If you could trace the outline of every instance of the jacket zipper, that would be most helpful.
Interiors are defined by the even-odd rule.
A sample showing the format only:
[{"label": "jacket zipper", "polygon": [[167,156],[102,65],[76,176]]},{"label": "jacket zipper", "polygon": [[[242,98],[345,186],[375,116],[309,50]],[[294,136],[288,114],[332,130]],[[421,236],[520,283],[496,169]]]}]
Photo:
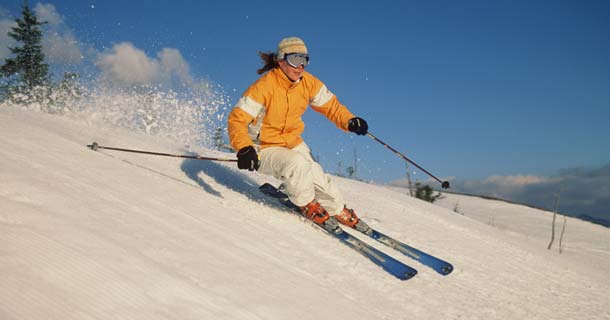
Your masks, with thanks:
[{"label": "jacket zipper", "polygon": [[288,116],[290,107],[289,101],[288,90],[286,90],[286,110],[285,117],[281,133],[283,134],[285,132],[287,121]]}]

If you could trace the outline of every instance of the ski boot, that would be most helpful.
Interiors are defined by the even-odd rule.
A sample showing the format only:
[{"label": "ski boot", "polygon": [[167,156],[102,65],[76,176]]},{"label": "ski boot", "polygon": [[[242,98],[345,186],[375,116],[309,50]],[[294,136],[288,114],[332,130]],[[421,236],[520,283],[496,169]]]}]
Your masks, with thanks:
[{"label": "ski boot", "polygon": [[338,214],[333,216],[333,217],[342,224],[355,229],[364,233],[368,234],[372,233],[372,229],[363,221],[359,219],[353,210],[346,207]]},{"label": "ski boot", "polygon": [[321,226],[328,231],[334,232],[340,227],[335,219],[330,219],[330,216],[326,210],[314,199],[308,204],[304,206],[300,207],[302,214],[306,217],[311,220],[315,223]]}]

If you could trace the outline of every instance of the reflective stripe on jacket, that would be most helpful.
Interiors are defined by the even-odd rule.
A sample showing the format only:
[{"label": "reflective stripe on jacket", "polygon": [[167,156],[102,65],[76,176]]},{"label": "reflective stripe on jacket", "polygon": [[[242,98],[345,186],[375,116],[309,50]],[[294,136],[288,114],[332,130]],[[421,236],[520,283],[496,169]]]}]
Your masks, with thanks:
[{"label": "reflective stripe on jacket", "polygon": [[262,76],[248,88],[230,113],[228,120],[228,127],[230,142],[233,148],[237,151],[244,147],[259,143],[262,148],[277,146],[292,148],[303,142],[301,135],[305,126],[301,118],[309,105],[316,111],[324,115],[341,129],[347,132],[348,122],[354,116],[345,106],[341,104],[333,93],[329,91],[321,81],[309,73],[304,71],[300,80],[295,82],[290,81],[280,68],[276,67]]}]

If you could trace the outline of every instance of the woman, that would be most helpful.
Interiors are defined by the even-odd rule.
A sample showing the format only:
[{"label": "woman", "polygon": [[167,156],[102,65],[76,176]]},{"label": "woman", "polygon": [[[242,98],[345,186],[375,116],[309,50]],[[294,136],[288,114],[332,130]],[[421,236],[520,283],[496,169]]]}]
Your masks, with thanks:
[{"label": "woman", "polygon": [[[341,129],[363,135],[367,134],[368,126],[365,120],[354,116],[327,88],[321,81],[309,73],[305,69],[309,62],[309,56],[304,41],[295,37],[281,39],[276,53],[259,53],[264,63],[258,74],[264,74],[247,89],[230,114],[228,121],[228,128],[231,145],[237,151],[238,169],[257,170],[261,173],[273,176],[282,181],[290,200],[300,208],[305,216],[328,229],[336,228],[336,220],[347,226],[363,230],[369,229],[365,223],[359,220],[354,211],[345,207],[342,196],[329,175],[325,174],[321,166],[312,159],[309,149],[301,137],[304,127],[301,117],[309,105],[316,111],[324,115]],[[329,219],[331,214],[336,219]]]}]

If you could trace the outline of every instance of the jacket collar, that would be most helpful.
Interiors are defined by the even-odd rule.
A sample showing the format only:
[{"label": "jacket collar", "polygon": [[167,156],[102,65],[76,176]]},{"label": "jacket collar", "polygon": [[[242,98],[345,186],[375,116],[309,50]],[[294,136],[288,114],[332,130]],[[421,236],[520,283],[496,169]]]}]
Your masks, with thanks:
[{"label": "jacket collar", "polygon": [[281,69],[280,67],[276,67],[271,71],[274,75],[280,85],[285,89],[291,89],[297,86],[301,82],[302,78],[302,77],[296,81],[291,81]]}]

